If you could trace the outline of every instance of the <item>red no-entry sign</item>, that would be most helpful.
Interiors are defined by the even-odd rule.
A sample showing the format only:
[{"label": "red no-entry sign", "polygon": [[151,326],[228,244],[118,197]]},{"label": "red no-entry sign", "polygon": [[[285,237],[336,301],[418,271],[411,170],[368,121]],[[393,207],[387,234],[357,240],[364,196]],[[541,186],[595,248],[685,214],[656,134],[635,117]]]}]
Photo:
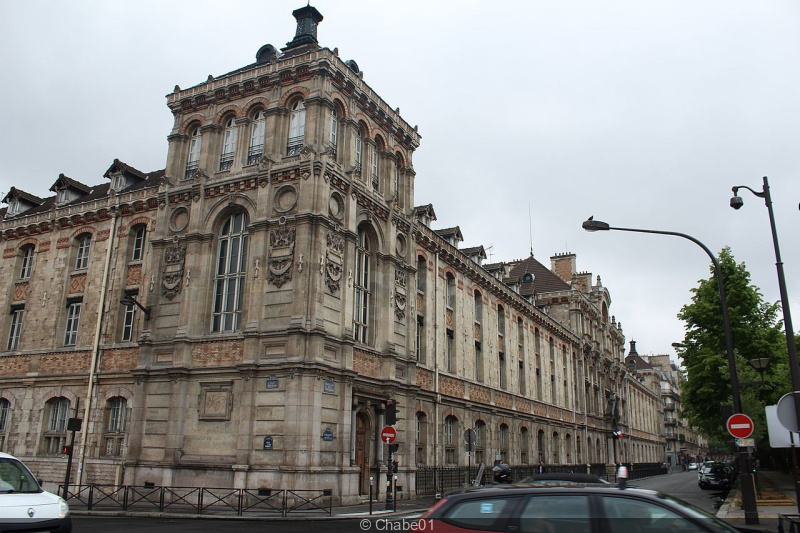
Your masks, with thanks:
[{"label": "red no-entry sign", "polygon": [[726,425],[728,431],[734,438],[747,438],[751,436],[754,429],[754,425],[752,419],[746,415],[742,414],[735,414],[729,418]]},{"label": "red no-entry sign", "polygon": [[389,426],[385,426],[381,431],[381,440],[385,443],[390,444],[394,443],[397,435],[396,431],[393,427]]}]

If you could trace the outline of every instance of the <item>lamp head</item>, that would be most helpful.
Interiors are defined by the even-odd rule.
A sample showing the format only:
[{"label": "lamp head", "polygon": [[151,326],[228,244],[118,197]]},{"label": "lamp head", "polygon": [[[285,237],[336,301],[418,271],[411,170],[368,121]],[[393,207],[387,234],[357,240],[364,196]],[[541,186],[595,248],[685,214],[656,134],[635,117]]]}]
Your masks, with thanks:
[{"label": "lamp head", "polygon": [[134,301],[129,297],[125,297],[120,300],[120,303],[127,306],[134,305]]},{"label": "lamp head", "polygon": [[588,219],[582,223],[582,228],[587,231],[591,232],[598,231],[606,231],[610,229],[610,224],[600,221],[594,220],[593,216]]},{"label": "lamp head", "polygon": [[741,208],[743,205],[743,199],[734,192],[734,196],[730,199],[730,207],[737,210]]}]

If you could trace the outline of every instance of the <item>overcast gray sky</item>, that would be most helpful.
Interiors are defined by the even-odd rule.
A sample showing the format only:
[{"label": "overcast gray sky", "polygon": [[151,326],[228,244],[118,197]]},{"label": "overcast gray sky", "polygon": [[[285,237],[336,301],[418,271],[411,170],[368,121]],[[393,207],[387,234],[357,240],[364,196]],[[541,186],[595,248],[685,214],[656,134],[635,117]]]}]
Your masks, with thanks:
[{"label": "overcast gray sky", "polygon": [[[636,340],[639,353],[674,353],[670,343],[683,339],[683,324],[675,317],[699,279],[709,277],[709,259],[698,246],[680,238],[615,232],[586,234],[580,223],[591,215],[612,225],[684,232],[700,239],[715,253],[727,244],[769,301],[780,300],[767,211],[763,201],[743,191],[745,206],[738,212],[728,208],[732,185],[747,185],[760,190],[763,175],[769,176],[796,325],[800,319],[800,178],[800,4],[795,1],[650,1],[318,0],[312,3],[325,17],[318,30],[319,43],[357,61],[368,84],[422,134],[422,143],[415,155],[416,205],[432,203],[438,216],[435,228],[460,225],[467,246],[485,245],[493,262],[525,257],[530,251],[529,209],[534,256],[547,266],[551,255],[568,251],[578,254],[578,269],[600,275],[612,298],[611,312],[622,322],[627,341]],[[144,171],[164,168],[172,118],[164,97],[177,84],[185,88],[253,62],[257,49],[268,42],[280,48],[293,38],[296,23],[290,13],[306,0],[24,1],[0,0],[0,47],[3,56],[0,101],[5,127],[0,130],[0,193],[14,186],[43,197],[61,172],[84,183],[97,184],[115,157]]]}]

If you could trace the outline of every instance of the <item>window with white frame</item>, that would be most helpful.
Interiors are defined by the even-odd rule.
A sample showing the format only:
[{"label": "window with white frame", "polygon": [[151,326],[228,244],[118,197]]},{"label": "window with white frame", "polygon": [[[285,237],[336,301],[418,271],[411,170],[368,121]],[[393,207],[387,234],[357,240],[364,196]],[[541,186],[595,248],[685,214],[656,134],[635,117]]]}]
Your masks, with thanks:
[{"label": "window with white frame", "polygon": [[64,346],[73,346],[77,344],[77,337],[82,306],[82,301],[69,301],[67,308],[67,314],[64,339]]},{"label": "window with white frame", "polygon": [[75,270],[82,270],[88,268],[89,256],[91,241],[91,234],[83,234],[77,238],[77,250],[75,264]]},{"label": "window with white frame", "polygon": [[29,245],[22,248],[21,253],[22,253],[20,273],[20,279],[26,279],[30,278],[34,261],[35,252],[35,248],[33,245]]},{"label": "window with white frame", "polygon": [[132,231],[132,238],[131,261],[136,262],[143,260],[146,231],[146,226],[142,224],[134,227]]},{"label": "window with white frame", "polygon": [[57,190],[57,204],[61,204],[65,203],[70,200],[68,199],[70,198],[68,189],[66,187],[62,187]]},{"label": "window with white frame", "polygon": [[475,459],[476,463],[479,464],[485,461],[485,449],[488,444],[488,436],[486,424],[481,419],[475,423],[475,443],[474,441]]},{"label": "window with white frame", "polygon": [[377,147],[372,151],[372,169],[371,173],[372,185],[373,189],[377,191],[379,188],[379,159],[378,152]]},{"label": "window with white frame", "polygon": [[7,344],[7,350],[12,351],[18,349],[24,316],[24,306],[20,305],[11,307],[11,319]]},{"label": "window with white frame", "polygon": [[20,208],[20,203],[18,198],[11,198],[8,202],[8,206],[6,214],[10,216],[18,213]]},{"label": "window with white frame", "polygon": [[529,432],[527,428],[523,427],[520,430],[520,464],[528,464],[529,460],[529,449],[530,445],[529,438]]},{"label": "window with white frame", "polygon": [[370,240],[365,228],[361,227],[358,230],[355,255],[354,303],[353,322],[353,334],[356,341],[364,343],[368,343],[368,326],[370,315]]},{"label": "window with white frame", "polygon": [[212,332],[236,331],[240,329],[244,297],[248,243],[248,217],[246,213],[241,212],[230,215],[222,225],[219,236],[215,280],[214,302],[212,316]]},{"label": "window with white frame", "polygon": [[237,127],[234,117],[229,117],[225,123],[223,135],[223,146],[220,161],[219,171],[229,170],[232,166],[235,158],[235,154],[237,138]]},{"label": "window with white frame", "polygon": [[[126,303],[123,308],[123,324],[121,337],[121,341],[126,342],[133,341],[136,322],[137,309],[136,305],[132,303]],[[136,296],[138,292],[126,292],[126,298]]]},{"label": "window with white frame", "polygon": [[362,162],[362,158],[363,144],[362,133],[360,127],[356,130],[355,149],[355,170],[357,174],[361,174]]},{"label": "window with white frame", "polygon": [[298,154],[301,152],[304,145],[306,110],[303,100],[296,100],[292,105],[290,114],[289,135],[287,146],[287,155],[290,156]]},{"label": "window with white frame", "polygon": [[114,175],[112,179],[112,184],[111,188],[116,191],[119,191],[123,189],[127,186],[127,180],[124,174],[120,173]]},{"label": "window with white frame", "polygon": [[264,110],[260,110],[252,117],[250,144],[248,154],[248,164],[252,164],[257,163],[264,152],[265,129],[266,121],[266,116]]},{"label": "window with white frame", "polygon": [[337,149],[338,121],[338,114],[335,106],[332,110],[332,113],[329,138],[329,144],[331,151],[335,159],[337,153]]},{"label": "window with white frame", "polygon": [[393,189],[394,199],[399,202],[399,187],[400,165],[400,161],[399,157],[394,166],[393,179]]},{"label": "window with white frame", "polygon": [[447,464],[456,464],[457,459],[456,458],[455,435],[457,432],[457,419],[451,415],[445,418],[444,425],[445,462]]},{"label": "window with white frame", "polygon": [[189,150],[186,168],[185,177],[187,179],[191,179],[198,170],[199,166],[200,154],[202,146],[202,134],[199,127],[195,127],[189,134]]},{"label": "window with white frame", "polygon": [[6,438],[10,421],[11,413],[11,406],[10,401],[4,398],[0,398],[0,451],[5,450],[6,448]]},{"label": "window with white frame", "polygon": [[43,454],[57,454],[61,452],[62,447],[66,442],[66,429],[70,406],[70,402],[67,398],[61,397],[51,399],[47,402],[45,412],[47,423],[43,438]]},{"label": "window with white frame", "polygon": [[126,398],[117,396],[110,399],[107,403],[107,424],[104,438],[105,442],[103,453],[107,456],[122,456],[124,449],[124,441],[127,422],[128,412],[127,402]]}]

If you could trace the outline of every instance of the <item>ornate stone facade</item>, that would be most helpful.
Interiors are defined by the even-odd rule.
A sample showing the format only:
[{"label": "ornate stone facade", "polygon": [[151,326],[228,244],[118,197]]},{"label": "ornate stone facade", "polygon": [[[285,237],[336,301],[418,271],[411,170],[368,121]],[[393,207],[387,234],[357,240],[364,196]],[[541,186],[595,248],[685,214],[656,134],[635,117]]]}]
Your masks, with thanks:
[{"label": "ornate stone facade", "polygon": [[[104,175],[111,183],[90,187],[61,174],[46,200],[13,188],[4,201],[16,211],[0,210],[3,267],[0,271],[3,344],[0,348],[0,394],[6,410],[2,448],[22,457],[50,484],[63,480],[62,445],[67,417],[85,418],[76,463],[82,482],[259,488],[331,489],[336,501],[354,502],[369,491],[369,475],[385,464],[387,449],[378,436],[384,422],[383,400],[397,399],[401,497],[414,497],[417,466],[467,465],[461,437],[466,428],[482,428],[477,457],[490,464],[497,455],[514,464],[597,464],[630,459],[616,449],[610,433],[615,425],[630,426],[621,326],[608,315],[609,291],[577,274],[559,278],[563,263],[549,271],[534,259],[482,267],[481,256],[457,249],[461,231],[433,231],[433,206],[414,207],[413,155],[421,136],[365,83],[354,62],[340,60],[337,51],[318,47],[315,34],[229,74],[168,95],[168,106],[174,116],[165,170],[147,173],[116,160]],[[299,21],[320,15],[308,5],[294,12]],[[654,461],[649,441],[639,460]],[[523,275],[538,268],[535,282]]]}]

